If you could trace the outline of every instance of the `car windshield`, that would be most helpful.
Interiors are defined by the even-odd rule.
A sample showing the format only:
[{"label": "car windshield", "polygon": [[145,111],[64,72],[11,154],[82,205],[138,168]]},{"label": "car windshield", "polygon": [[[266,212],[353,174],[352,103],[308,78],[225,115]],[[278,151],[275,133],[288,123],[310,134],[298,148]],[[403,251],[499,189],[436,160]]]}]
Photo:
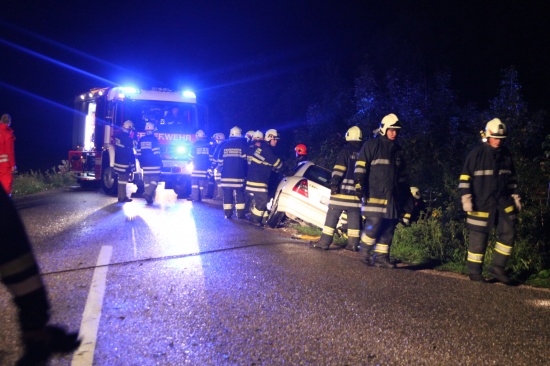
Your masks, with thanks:
[{"label": "car windshield", "polygon": [[318,166],[312,164],[306,171],[303,176],[309,180],[322,185],[326,187],[326,188],[330,188],[330,184],[332,176],[332,173],[328,170]]}]

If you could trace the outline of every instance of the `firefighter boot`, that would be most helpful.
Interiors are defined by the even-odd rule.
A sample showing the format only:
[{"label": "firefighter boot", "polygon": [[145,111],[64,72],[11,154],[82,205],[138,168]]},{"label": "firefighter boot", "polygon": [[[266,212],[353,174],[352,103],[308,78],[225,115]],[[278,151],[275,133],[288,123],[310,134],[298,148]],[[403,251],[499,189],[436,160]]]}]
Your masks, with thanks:
[{"label": "firefighter boot", "polygon": [[25,352],[20,360],[15,364],[18,366],[28,366],[47,365],[49,358],[54,354],[59,354],[70,353],[79,347],[80,343],[77,333],[70,333],[58,326],[47,326],[41,329],[32,331],[24,331],[22,335],[22,340],[25,348]]},{"label": "firefighter boot", "polygon": [[325,250],[329,250],[330,244],[328,244],[320,240],[316,240],[318,241],[310,241],[310,245],[311,244],[313,248]]},{"label": "firefighter boot", "polygon": [[362,244],[362,251],[364,252],[364,256],[363,261],[366,265],[371,266],[373,266],[373,255],[374,245],[370,245]]},{"label": "firefighter boot", "polygon": [[391,269],[395,268],[395,264],[391,263],[389,260],[389,255],[387,254],[374,253],[373,258],[373,266],[380,268],[386,268]]},{"label": "firefighter boot", "polygon": [[488,272],[496,279],[501,282],[505,284],[509,284],[511,281],[509,277],[507,275],[503,267],[502,267],[494,265],[488,269]]},{"label": "firefighter boot", "polygon": [[146,193],[145,194],[144,192],[143,197],[146,201],[148,206],[153,204],[153,197],[150,195]]},{"label": "firefighter boot", "polygon": [[482,264],[468,261],[467,266],[470,280],[476,282],[482,282],[482,283],[486,282],[486,281],[482,275]]}]

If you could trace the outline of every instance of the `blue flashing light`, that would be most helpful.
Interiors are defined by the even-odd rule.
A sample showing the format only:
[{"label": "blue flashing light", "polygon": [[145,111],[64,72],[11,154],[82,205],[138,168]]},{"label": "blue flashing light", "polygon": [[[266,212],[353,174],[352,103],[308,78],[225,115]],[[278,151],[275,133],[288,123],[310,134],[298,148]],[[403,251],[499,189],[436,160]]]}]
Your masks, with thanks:
[{"label": "blue flashing light", "polygon": [[184,146],[178,146],[176,150],[177,153],[180,154],[185,154],[187,152],[187,148]]},{"label": "blue flashing light", "polygon": [[188,98],[196,98],[196,96],[194,92],[187,90],[182,92],[183,97]]},{"label": "blue flashing light", "polygon": [[118,87],[119,91],[126,94],[139,94],[140,92],[140,90],[138,88],[130,86],[126,86],[124,87]]}]

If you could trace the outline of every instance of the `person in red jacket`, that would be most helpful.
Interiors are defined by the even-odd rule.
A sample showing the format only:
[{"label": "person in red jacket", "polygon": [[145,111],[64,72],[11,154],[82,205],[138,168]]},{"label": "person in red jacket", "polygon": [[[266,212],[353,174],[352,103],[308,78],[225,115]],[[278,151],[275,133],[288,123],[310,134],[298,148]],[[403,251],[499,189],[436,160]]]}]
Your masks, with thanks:
[{"label": "person in red jacket", "polygon": [[13,131],[10,127],[11,121],[11,116],[8,114],[3,114],[0,121],[0,183],[8,195],[11,197],[13,181],[13,175],[17,169],[15,162],[14,144],[15,138]]}]

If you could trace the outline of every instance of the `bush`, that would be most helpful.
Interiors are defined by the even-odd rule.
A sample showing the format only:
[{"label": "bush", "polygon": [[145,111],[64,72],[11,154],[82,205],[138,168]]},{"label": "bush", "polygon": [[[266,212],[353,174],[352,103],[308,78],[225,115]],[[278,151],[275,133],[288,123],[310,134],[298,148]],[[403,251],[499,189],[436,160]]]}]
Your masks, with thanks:
[{"label": "bush", "polygon": [[63,160],[59,166],[53,167],[49,170],[45,172],[31,170],[25,173],[19,173],[15,175],[13,185],[13,196],[17,197],[35,193],[50,189],[67,186],[75,183],[75,179],[68,169],[68,161]]}]

